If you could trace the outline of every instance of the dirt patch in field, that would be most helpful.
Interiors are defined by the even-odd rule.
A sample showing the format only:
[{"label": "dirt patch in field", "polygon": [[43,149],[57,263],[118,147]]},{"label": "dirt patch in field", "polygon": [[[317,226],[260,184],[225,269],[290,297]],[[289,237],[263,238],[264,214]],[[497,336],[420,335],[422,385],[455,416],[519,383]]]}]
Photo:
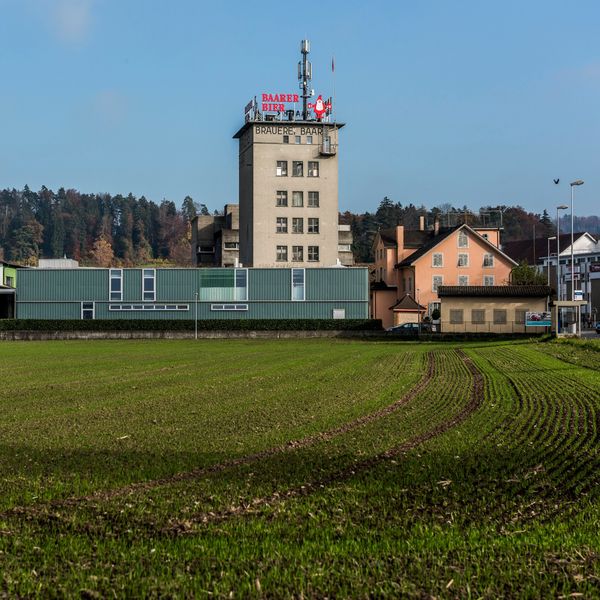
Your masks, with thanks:
[{"label": "dirt patch in field", "polygon": [[281,492],[275,492],[268,497],[256,498],[244,505],[231,507],[224,511],[204,513],[188,517],[184,520],[172,522],[168,527],[163,529],[163,533],[174,535],[194,533],[194,525],[222,521],[235,516],[256,513],[264,509],[275,506],[289,499],[307,496],[317,491],[345,480],[359,473],[370,470],[388,460],[393,459],[442,434],[457,426],[464,421],[481,406],[484,399],[484,380],[483,376],[471,359],[461,350],[456,350],[462,359],[473,377],[473,385],[469,400],[465,406],[455,415],[451,418],[397,446],[375,456],[356,463],[351,466],[313,482],[307,482],[300,486]]},{"label": "dirt patch in field", "polygon": [[416,397],[428,384],[433,377],[435,370],[435,361],[433,353],[427,352],[427,368],[419,382],[409,391],[395,402],[369,414],[362,416],[330,430],[321,432],[258,452],[205,467],[178,473],[168,477],[134,483],[123,487],[97,492],[89,495],[27,506],[15,507],[0,514],[0,517],[12,514],[23,514],[29,510],[33,513],[39,512],[39,509],[48,508],[52,509],[69,507],[95,501],[104,501],[138,492],[142,492],[177,483],[196,479],[228,469],[257,462],[275,455],[308,447],[318,443],[325,442],[382,418],[393,413]]}]

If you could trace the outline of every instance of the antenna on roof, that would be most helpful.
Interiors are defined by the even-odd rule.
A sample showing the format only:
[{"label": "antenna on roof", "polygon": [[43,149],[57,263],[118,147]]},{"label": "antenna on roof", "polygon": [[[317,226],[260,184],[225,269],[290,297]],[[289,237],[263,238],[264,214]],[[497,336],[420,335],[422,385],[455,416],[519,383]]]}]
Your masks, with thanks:
[{"label": "antenna on roof", "polygon": [[312,79],[312,66],[307,57],[310,51],[310,41],[306,39],[301,41],[301,48],[302,60],[298,62],[298,80],[300,81],[299,86],[301,90],[301,96],[303,100],[303,104],[302,119],[306,121],[308,118],[308,110],[307,103],[308,99],[311,95],[310,83]]}]

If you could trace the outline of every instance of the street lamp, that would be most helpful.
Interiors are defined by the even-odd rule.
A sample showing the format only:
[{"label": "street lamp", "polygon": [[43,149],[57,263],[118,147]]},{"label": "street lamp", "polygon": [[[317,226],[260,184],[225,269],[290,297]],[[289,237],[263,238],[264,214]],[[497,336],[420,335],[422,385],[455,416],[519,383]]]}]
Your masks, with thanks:
[{"label": "street lamp", "polygon": [[570,183],[571,191],[571,293],[571,300],[574,301],[575,299],[574,272],[574,210],[573,206],[574,202],[574,187],[579,186],[584,184],[584,180],[576,180]]},{"label": "street lamp", "polygon": [[560,301],[561,297],[560,286],[560,240],[559,242],[560,234],[560,219],[559,210],[565,210],[569,207],[565,205],[558,205],[557,208],[557,270],[557,301]]},{"label": "street lamp", "polygon": [[550,241],[554,240],[558,240],[556,236],[552,236],[547,238],[547,285],[550,286]]},{"label": "street lamp", "polygon": [[194,293],[195,313],[195,340],[199,339],[198,338],[198,304],[199,294],[197,291]]}]

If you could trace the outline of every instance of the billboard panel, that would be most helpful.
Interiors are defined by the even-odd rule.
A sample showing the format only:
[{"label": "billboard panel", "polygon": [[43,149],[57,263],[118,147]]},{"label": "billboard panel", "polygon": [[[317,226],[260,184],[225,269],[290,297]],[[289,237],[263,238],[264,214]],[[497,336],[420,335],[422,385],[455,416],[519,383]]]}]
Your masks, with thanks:
[{"label": "billboard panel", "polygon": [[551,327],[551,312],[526,312],[526,326],[543,327]]}]

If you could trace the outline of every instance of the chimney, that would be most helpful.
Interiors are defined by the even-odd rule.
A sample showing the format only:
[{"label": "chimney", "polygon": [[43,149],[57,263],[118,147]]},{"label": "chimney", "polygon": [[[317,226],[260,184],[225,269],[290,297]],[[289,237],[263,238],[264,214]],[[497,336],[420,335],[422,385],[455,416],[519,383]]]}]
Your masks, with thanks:
[{"label": "chimney", "polygon": [[420,231],[424,231],[425,229],[425,216],[421,215],[420,217],[419,215],[419,229]]},{"label": "chimney", "polygon": [[400,262],[404,257],[404,225],[396,225],[396,246],[397,244],[396,253],[396,262]]},{"label": "chimney", "polygon": [[434,236],[436,236],[439,234],[440,224],[439,216],[437,214],[434,219]]}]

